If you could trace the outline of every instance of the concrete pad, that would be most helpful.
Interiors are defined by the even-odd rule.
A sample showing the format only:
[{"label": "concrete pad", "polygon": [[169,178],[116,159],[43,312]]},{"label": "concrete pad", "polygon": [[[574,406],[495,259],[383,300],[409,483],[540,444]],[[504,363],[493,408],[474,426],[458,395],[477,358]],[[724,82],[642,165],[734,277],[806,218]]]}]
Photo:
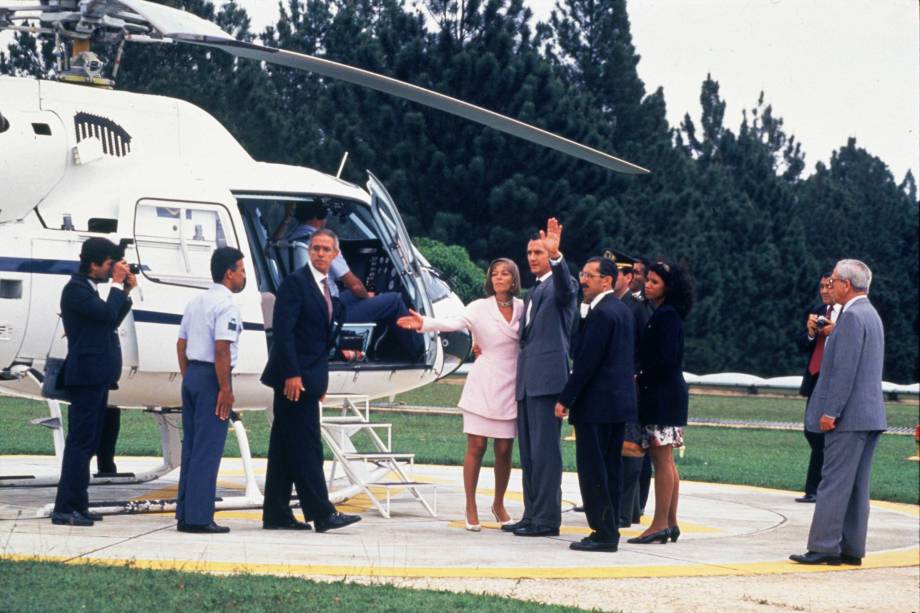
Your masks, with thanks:
[{"label": "concrete pad", "polygon": [[[91,528],[53,526],[47,518],[34,518],[36,510],[53,500],[55,488],[0,488],[0,540],[3,556],[103,562],[130,562],[135,566],[209,571],[337,576],[520,579],[524,578],[567,579],[718,576],[786,573],[841,572],[851,567],[804,567],[787,561],[788,554],[803,552],[814,505],[794,503],[797,493],[742,486],[688,482],[681,483],[681,540],[667,545],[629,545],[624,540],[643,531],[643,525],[624,530],[619,553],[582,553],[569,550],[567,545],[589,533],[584,516],[570,509],[579,499],[576,474],[566,473],[563,480],[563,526],[559,538],[522,538],[501,532],[489,513],[493,490],[493,472],[484,468],[480,479],[479,502],[482,533],[465,532],[461,467],[417,465],[414,479],[438,484],[438,518],[429,517],[422,506],[404,494],[393,501],[391,520],[380,517],[363,494],[339,506],[340,510],[362,514],[363,521],[346,529],[323,534],[262,530],[260,510],[219,511],[217,521],[232,528],[230,535],[200,535],[177,533],[171,514],[112,515]],[[919,564],[918,506],[875,502],[871,514],[867,557],[862,568],[910,567]],[[156,481],[140,485],[97,486],[90,489],[91,502],[174,497],[178,476],[176,471]],[[0,461],[1,474],[36,474],[54,472],[54,458],[42,456],[3,456]],[[219,476],[219,495],[238,495],[243,486],[241,461],[225,457]],[[522,513],[520,471],[513,472],[505,506],[515,519]],[[133,471],[158,463],[156,458],[118,458],[120,469]],[[264,478],[265,460],[255,460],[257,475]]]}]

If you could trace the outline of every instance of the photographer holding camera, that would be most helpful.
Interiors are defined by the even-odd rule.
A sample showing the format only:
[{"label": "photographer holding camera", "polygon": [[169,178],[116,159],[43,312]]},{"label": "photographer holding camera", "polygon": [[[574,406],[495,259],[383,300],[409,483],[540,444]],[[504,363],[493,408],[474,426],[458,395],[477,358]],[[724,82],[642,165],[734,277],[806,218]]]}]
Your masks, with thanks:
[{"label": "photographer holding camera", "polygon": [[[122,370],[122,358],[117,329],[133,305],[128,295],[138,282],[123,258],[123,249],[105,238],[95,237],[86,240],[81,247],[79,270],[64,287],[60,301],[61,315],[68,344],[67,356],[58,377],[58,387],[66,389],[70,399],[68,411],[68,430],[54,510],[51,515],[52,523],[62,525],[89,526],[103,518],[89,511],[88,494],[90,460],[99,444],[110,389],[115,389]],[[105,302],[99,295],[97,285],[111,280],[112,284]]]},{"label": "photographer holding camera", "polygon": [[[821,363],[827,338],[834,328],[842,305],[834,304],[832,293],[831,273],[826,273],[820,278],[819,288],[822,304],[809,310],[807,314],[806,328],[801,334],[798,340],[800,352],[809,354],[799,393],[806,398],[810,397],[820,375]],[[824,448],[824,433],[810,433],[806,428],[805,436],[811,448],[810,460],[806,479],[804,496],[796,498],[797,502],[814,503],[821,476]]]}]

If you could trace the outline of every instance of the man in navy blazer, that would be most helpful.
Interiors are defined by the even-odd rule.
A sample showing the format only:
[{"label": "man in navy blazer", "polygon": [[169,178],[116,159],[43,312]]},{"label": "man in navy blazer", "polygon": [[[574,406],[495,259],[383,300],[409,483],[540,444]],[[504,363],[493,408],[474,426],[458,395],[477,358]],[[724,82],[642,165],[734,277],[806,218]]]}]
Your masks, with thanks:
[{"label": "man in navy blazer", "polygon": [[586,262],[579,276],[584,298],[591,307],[581,323],[572,348],[573,364],[572,371],[555,407],[556,417],[569,417],[569,422],[576,426],[576,453],[578,477],[587,521],[593,533],[580,541],[569,544],[571,549],[585,551],[617,551],[620,534],[618,526],[621,462],[625,422],[638,420],[634,379],[635,321],[630,309],[617,298],[612,289],[618,274],[615,262],[601,257],[593,257]]},{"label": "man in navy blazer", "polygon": [[870,501],[870,482],[872,459],[881,434],[887,428],[886,411],[881,387],[884,358],[884,328],[878,313],[867,298],[872,276],[869,267],[859,260],[841,260],[836,265],[831,278],[834,302],[843,305],[834,330],[827,340],[819,378],[806,407],[805,424],[810,432],[824,432],[824,461],[806,553],[789,556],[793,561],[804,564],[859,565],[866,552],[866,541]]},{"label": "man in navy blazer", "polygon": [[310,236],[308,265],[288,275],[279,287],[273,314],[274,341],[269,360],[260,381],[274,389],[273,420],[270,437],[263,509],[263,529],[309,530],[311,526],[295,519],[290,507],[291,487],[295,487],[305,519],[313,521],[317,532],[340,528],[360,520],[360,516],[340,514],[329,501],[323,467],[323,453],[319,415],[319,403],[325,395],[328,384],[328,356],[344,316],[342,304],[331,297],[327,279],[333,261],[339,252],[338,238],[331,230],[320,229]]},{"label": "man in navy blazer", "polygon": [[[101,519],[100,515],[89,512],[88,487],[90,476],[90,461],[99,444],[106,409],[109,390],[115,387],[121,375],[122,359],[117,329],[131,308],[130,291],[136,284],[136,279],[122,258],[122,249],[105,238],[94,237],[86,240],[81,247],[79,270],[64,287],[60,301],[61,316],[68,343],[68,353],[58,379],[59,387],[66,388],[71,402],[68,409],[68,431],[55,503],[51,518],[53,523],[61,525],[90,526]],[[96,285],[111,278],[112,284],[106,301],[99,296]]]}]

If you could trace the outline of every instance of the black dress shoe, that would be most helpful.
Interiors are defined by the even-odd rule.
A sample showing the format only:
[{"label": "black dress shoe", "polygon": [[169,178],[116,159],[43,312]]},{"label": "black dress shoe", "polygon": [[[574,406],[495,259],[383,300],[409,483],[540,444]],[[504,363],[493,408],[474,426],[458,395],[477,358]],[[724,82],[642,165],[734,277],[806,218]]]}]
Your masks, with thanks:
[{"label": "black dress shoe", "polygon": [[584,513],[585,511],[584,506],[582,505],[577,505],[572,507],[574,512]]},{"label": "black dress shoe", "polygon": [[837,566],[841,564],[841,557],[833,554],[809,551],[804,554],[794,554],[789,557],[790,560],[801,564],[814,565],[825,564]]},{"label": "black dress shoe", "polygon": [[177,530],[181,532],[190,533],[219,534],[230,532],[230,528],[225,526],[219,526],[213,520],[210,524],[206,525],[189,524],[181,521],[177,526]]},{"label": "black dress shoe", "polygon": [[96,513],[86,510],[80,512],[83,516],[88,518],[94,521],[103,521],[104,517],[101,513]]},{"label": "black dress shoe", "polygon": [[666,529],[651,533],[644,536],[638,536],[627,540],[628,543],[633,544],[647,544],[658,543],[665,544],[671,536],[671,529],[667,527]]},{"label": "black dress shoe", "polygon": [[625,519],[620,519],[618,525],[621,528],[629,528],[632,524],[631,520]]},{"label": "black dress shoe", "polygon": [[681,532],[679,526],[676,525],[669,528],[670,534],[669,534],[671,542],[676,542],[680,536]]},{"label": "black dress shoe", "polygon": [[514,532],[514,531],[531,525],[531,521],[528,519],[523,519],[517,522],[501,526],[501,530],[507,532]]},{"label": "black dress shoe", "polygon": [[68,513],[58,512],[52,512],[51,517],[52,523],[56,525],[87,526],[94,526],[94,520],[77,511],[73,511]]},{"label": "black dress shoe", "polygon": [[270,530],[284,530],[307,531],[313,530],[309,524],[297,520],[293,518],[284,522],[263,522],[263,529]]},{"label": "black dress shoe", "polygon": [[570,543],[569,548],[573,550],[580,551],[617,552],[618,548],[618,543],[612,541],[598,540],[596,534],[596,533],[582,539],[582,541]]},{"label": "black dress shoe", "polygon": [[559,528],[555,528],[548,526],[543,526],[535,524],[531,524],[517,529],[513,531],[514,536],[531,537],[559,536]]},{"label": "black dress shoe", "polygon": [[861,566],[862,562],[862,558],[860,557],[842,553],[840,556],[840,560],[844,565]]},{"label": "black dress shoe", "polygon": [[327,531],[342,528],[357,522],[363,519],[357,515],[348,515],[334,511],[325,521],[314,520],[315,530],[319,533],[323,533]]},{"label": "black dress shoe", "polygon": [[816,496],[811,494],[806,494],[802,496],[795,498],[795,501],[799,503],[816,503]]}]

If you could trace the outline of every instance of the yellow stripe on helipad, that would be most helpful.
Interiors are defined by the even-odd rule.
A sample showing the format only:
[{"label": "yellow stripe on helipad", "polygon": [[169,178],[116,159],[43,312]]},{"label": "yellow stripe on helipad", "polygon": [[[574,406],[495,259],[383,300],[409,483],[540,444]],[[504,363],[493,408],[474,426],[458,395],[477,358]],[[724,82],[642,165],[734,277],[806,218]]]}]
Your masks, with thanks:
[{"label": "yellow stripe on helipad", "polygon": [[[451,567],[414,567],[272,564],[191,560],[130,560],[87,558],[68,559],[61,556],[31,556],[15,554],[0,554],[0,559],[24,561],[64,562],[68,564],[85,564],[149,569],[230,574],[260,574],[294,576],[345,576],[469,578],[521,579],[525,578],[558,579],[649,578],[712,576],[741,576],[845,571],[916,566],[920,555],[920,547],[872,554],[864,558],[862,567],[846,566],[813,566],[797,564],[787,560],[729,564],[686,564],[641,566],[557,567],[534,568],[512,567],[457,568]],[[613,564],[616,560],[616,554],[593,554]]]}]

